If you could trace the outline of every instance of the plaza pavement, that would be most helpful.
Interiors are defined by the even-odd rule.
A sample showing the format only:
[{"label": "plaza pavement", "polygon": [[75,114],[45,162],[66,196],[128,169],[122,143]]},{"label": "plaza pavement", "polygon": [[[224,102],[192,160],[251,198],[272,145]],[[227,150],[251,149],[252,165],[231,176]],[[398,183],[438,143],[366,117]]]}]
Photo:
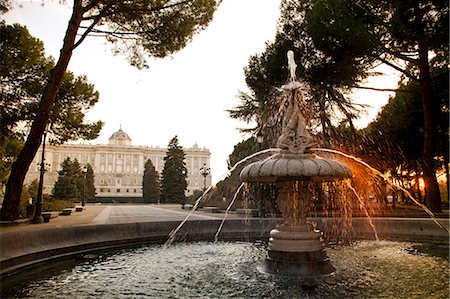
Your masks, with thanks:
[{"label": "plaza pavement", "polygon": [[[154,204],[118,205],[110,205],[88,204],[82,212],[77,212],[73,211],[70,215],[51,218],[49,223],[35,224],[31,224],[27,221],[25,222],[0,226],[0,233],[14,231],[34,230],[49,229],[65,227],[74,227],[83,225],[119,224],[145,222],[183,221],[191,211],[182,209],[180,204],[164,204],[158,205]],[[222,213],[213,213],[198,210],[191,213],[188,220],[222,220],[226,214]],[[245,218],[245,216],[239,216],[234,213],[227,214],[227,219]]]}]

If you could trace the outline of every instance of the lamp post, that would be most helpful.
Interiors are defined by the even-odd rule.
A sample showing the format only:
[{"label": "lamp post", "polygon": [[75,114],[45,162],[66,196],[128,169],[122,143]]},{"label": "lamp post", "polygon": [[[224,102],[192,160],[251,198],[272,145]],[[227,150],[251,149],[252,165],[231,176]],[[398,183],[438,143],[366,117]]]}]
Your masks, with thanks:
[{"label": "lamp post", "polygon": [[206,164],[205,163],[201,169],[200,168],[200,173],[204,178],[204,186],[203,190],[205,193],[206,189],[206,178],[210,173],[210,168],[207,168]]},{"label": "lamp post", "polygon": [[85,206],[86,194],[86,186],[87,174],[88,170],[87,166],[84,166],[82,170],[84,178],[83,185],[83,189],[82,204],[83,208]]},{"label": "lamp post", "polygon": [[[265,216],[265,206],[263,194],[263,189],[262,184],[259,184],[259,214],[260,218],[264,218]],[[256,134],[256,140],[259,146],[259,151],[263,150],[262,149],[262,145],[264,140],[264,135],[260,129]]]},{"label": "lamp post", "polygon": [[42,151],[41,155],[40,172],[39,180],[37,197],[36,202],[36,207],[34,216],[32,220],[31,219],[31,223],[36,224],[42,223],[45,221],[44,220],[41,214],[42,214],[42,208],[43,202],[42,198],[43,192],[43,188],[44,174],[46,170],[45,167],[46,166],[45,159],[45,148],[46,138],[48,127],[47,125],[47,127],[44,131],[43,136]]}]

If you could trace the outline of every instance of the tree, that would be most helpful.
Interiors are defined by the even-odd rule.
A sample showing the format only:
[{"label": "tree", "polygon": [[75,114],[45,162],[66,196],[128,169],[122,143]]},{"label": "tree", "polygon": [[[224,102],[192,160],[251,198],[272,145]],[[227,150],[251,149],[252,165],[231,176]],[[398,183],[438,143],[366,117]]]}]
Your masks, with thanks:
[{"label": "tree", "polygon": [[246,157],[251,155],[259,151],[259,145],[257,142],[255,137],[251,137],[235,145],[233,151],[229,156],[228,161],[228,169],[230,169],[237,163]]},{"label": "tree", "polygon": [[26,173],[39,147],[44,130],[48,121],[69,62],[74,50],[80,45],[89,34],[106,37],[107,40],[115,44],[116,52],[128,54],[129,63],[138,67],[146,67],[144,53],[160,58],[183,48],[191,39],[194,34],[205,27],[210,21],[217,6],[215,0],[178,0],[165,2],[141,0],[137,1],[89,0],[90,1],[74,0],[71,17],[69,21],[59,58],[50,73],[39,103],[38,108],[25,143],[18,157],[14,163],[8,181],[1,214],[2,220],[12,220],[16,218],[20,199],[20,193]]},{"label": "tree", "polygon": [[159,181],[159,175],[149,158],[144,165],[143,184],[143,196],[144,202],[151,203],[158,203],[160,198]]},{"label": "tree", "polygon": [[[38,112],[38,104],[43,91],[46,80],[54,63],[52,58],[45,58],[42,42],[30,35],[25,27],[18,25],[7,25],[0,21],[0,32],[2,39],[0,46],[0,56],[4,58],[0,64],[1,82],[0,114],[1,174],[1,186],[7,182],[13,163],[17,158],[25,141],[26,132]],[[99,94],[94,89],[93,85],[88,83],[85,76],[75,77],[71,72],[66,72],[56,98],[50,117],[49,140],[53,143],[61,143],[70,139],[93,139],[97,137],[103,124],[101,121],[90,124],[85,122],[84,115],[98,100]],[[12,207],[5,201],[4,206]]]},{"label": "tree", "polygon": [[175,136],[169,143],[166,157],[164,159],[165,163],[162,171],[161,188],[161,193],[160,195],[162,203],[185,203],[186,198],[185,193],[187,186],[187,169],[184,162],[185,154],[181,146],[179,146],[177,136]]},{"label": "tree", "polygon": [[359,69],[349,70],[349,62],[341,60],[337,62],[331,60],[326,56],[318,54],[312,39],[297,27],[292,28],[288,27],[284,29],[277,34],[274,42],[266,45],[265,52],[250,57],[248,64],[245,69],[246,83],[250,90],[250,94],[242,92],[238,93],[242,104],[228,111],[231,117],[240,119],[247,122],[255,120],[257,124],[256,128],[247,131],[263,130],[267,144],[275,145],[281,129],[280,122],[282,118],[279,114],[280,106],[279,88],[287,82],[289,74],[286,54],[288,50],[294,50],[297,66],[297,78],[301,78],[311,86],[311,97],[305,102],[308,106],[307,112],[308,125],[311,130],[322,133],[323,143],[328,144],[335,131],[334,126],[346,121],[354,132],[353,121],[358,115],[362,107],[354,103],[348,95],[348,85],[361,81],[364,77]]},{"label": "tree", "polygon": [[[53,59],[45,57],[43,43],[31,36],[26,28],[18,24],[10,25],[0,22],[0,32],[2,39],[0,46],[0,56],[4,58],[0,64],[1,82],[1,88],[2,96],[0,100],[0,131],[2,137],[13,135],[20,139],[26,135],[26,131],[37,113],[38,104],[44,88],[45,81],[54,65]],[[51,142],[59,143],[80,138],[89,140],[97,137],[102,125],[100,121],[92,124],[86,123],[83,115],[98,102],[99,95],[92,84],[88,84],[86,76],[75,76],[70,72],[66,72],[63,77],[62,85],[57,94],[55,104],[51,112],[49,121],[51,125],[49,137]]]},{"label": "tree", "polygon": [[2,192],[5,185],[8,179],[11,170],[11,166],[14,161],[18,155],[23,145],[23,140],[17,136],[11,135],[0,135],[0,192]]},{"label": "tree", "polygon": [[400,72],[406,78],[419,83],[423,109],[424,131],[423,164],[427,205],[432,211],[439,212],[441,208],[441,204],[434,163],[435,153],[433,129],[433,113],[435,104],[432,99],[433,90],[430,69],[434,60],[448,65],[449,29],[449,8],[447,2],[422,0],[411,1],[397,0],[351,0],[312,0],[308,1],[286,0],[284,4],[284,15],[286,23],[290,24],[301,18],[306,24],[304,27],[321,54],[330,57],[334,62],[347,57],[352,68],[359,68],[368,73],[375,65],[385,64]]},{"label": "tree", "polygon": [[28,186],[28,192],[30,196],[33,200],[34,202],[37,198],[38,190],[39,186],[39,182],[38,179],[33,179]]},{"label": "tree", "polygon": [[83,195],[83,184],[84,186],[83,176],[80,165],[76,159],[73,162],[70,158],[66,158],[61,164],[61,169],[58,173],[58,178],[55,183],[53,193],[53,197],[57,199],[69,199],[80,200]]},{"label": "tree", "polygon": [[96,192],[95,185],[95,178],[93,170],[89,162],[86,166],[85,180],[84,191],[85,201],[91,201],[95,199]]},{"label": "tree", "polygon": [[[399,87],[399,91],[394,97],[390,98],[388,103],[382,109],[375,120],[364,130],[365,135],[372,140],[382,151],[387,153],[387,159],[391,162],[393,173],[397,172],[400,177],[405,171],[418,177],[422,175],[424,162],[423,164],[422,156],[424,141],[424,129],[422,100],[420,94],[420,87],[418,82],[406,80]],[[448,148],[449,132],[448,87],[448,66],[443,66],[437,69],[432,69],[432,73],[434,78],[433,83],[433,102],[436,103],[434,112],[435,118],[433,124],[433,133],[435,137],[436,159],[436,166],[446,170],[448,184],[448,174],[449,152]],[[396,145],[395,149],[389,145]],[[396,168],[401,171],[396,171]]]}]

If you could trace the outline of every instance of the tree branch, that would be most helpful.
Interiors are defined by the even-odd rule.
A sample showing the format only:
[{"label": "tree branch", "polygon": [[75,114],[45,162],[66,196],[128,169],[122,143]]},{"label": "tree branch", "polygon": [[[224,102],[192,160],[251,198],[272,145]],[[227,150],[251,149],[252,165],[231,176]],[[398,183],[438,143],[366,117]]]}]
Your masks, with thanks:
[{"label": "tree branch", "polygon": [[381,88],[369,87],[352,85],[348,87],[352,88],[370,90],[384,92],[390,92],[403,93],[416,94],[417,92],[402,90],[404,89],[395,89]]},{"label": "tree branch", "polygon": [[407,76],[408,78],[412,79],[417,80],[417,77],[412,74],[406,70],[400,67],[385,59],[378,56],[376,57],[375,58],[379,60],[383,63],[391,67]]},{"label": "tree branch", "polygon": [[[407,55],[397,52],[392,51],[385,47],[384,50],[385,48],[386,53],[387,53],[393,56],[406,61],[410,63],[414,63],[418,60]],[[413,56],[417,56],[417,54],[413,54],[415,55],[410,55]]]},{"label": "tree branch", "polygon": [[[93,29],[100,20],[101,18],[99,15],[98,18],[92,22],[90,26],[86,28],[86,29],[77,42],[72,46],[72,50],[73,50],[79,46]],[[81,26],[78,27],[81,28]]]},{"label": "tree branch", "polygon": [[[183,1],[167,5],[160,6],[152,8],[138,8],[131,10],[134,12],[142,12],[149,13],[153,12],[167,9],[172,8],[177,6],[186,4],[187,3],[192,2],[192,0],[187,0]],[[82,19],[84,20],[90,20],[94,19],[99,15],[93,15],[91,16],[89,16]],[[95,1],[98,2],[95,4],[97,4],[102,1],[100,0]],[[96,5],[91,5],[90,9],[94,7]],[[101,17],[106,16],[109,14],[106,14]]]}]

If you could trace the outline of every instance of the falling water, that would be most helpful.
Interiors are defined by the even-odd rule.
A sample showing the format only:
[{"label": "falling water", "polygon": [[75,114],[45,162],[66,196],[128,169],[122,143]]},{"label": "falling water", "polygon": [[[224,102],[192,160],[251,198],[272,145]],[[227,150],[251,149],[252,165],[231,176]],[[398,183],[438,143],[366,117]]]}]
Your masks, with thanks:
[{"label": "falling water", "polygon": [[363,210],[373,231],[377,242],[380,241],[375,227],[367,209],[364,204],[364,203],[356,191],[351,185],[350,181],[347,181],[347,185],[349,188],[353,193],[358,200],[360,206]]},{"label": "falling water", "polygon": [[364,166],[380,177],[391,186],[400,190],[410,199],[417,205],[423,209],[431,218],[437,225],[439,227],[447,231],[448,229],[441,225],[437,220],[434,214],[424,205],[415,199],[407,190],[400,186],[398,186],[391,182],[389,180],[383,173],[371,166],[359,158],[350,155],[337,150],[328,149],[324,148],[311,148],[308,150],[315,151],[319,151],[331,153],[339,155],[349,159],[358,163]]},{"label": "falling water", "polygon": [[271,148],[257,152],[242,159],[236,163],[235,164],[228,172],[226,175],[226,177],[230,175],[234,170],[242,164],[251,159],[255,157],[259,156],[266,153],[273,152],[280,152],[280,149],[278,148]]},{"label": "falling water", "polygon": [[[172,244],[176,237],[178,232],[191,216],[193,212],[195,212],[199,205],[201,201],[205,196],[215,185],[211,185],[211,186],[207,188],[204,192],[196,201],[193,206],[191,210],[181,223],[173,230],[170,232],[168,240],[165,242],[164,247],[168,247]],[[277,148],[271,148],[257,152],[242,159],[235,164],[221,179],[222,180],[228,177],[241,165],[250,159],[254,158],[267,153],[274,152],[278,152],[281,150]],[[218,235],[220,231],[220,228],[218,232],[216,235]]]},{"label": "falling water", "polygon": [[218,237],[227,218],[229,211],[234,203],[238,195],[245,184],[245,182],[242,182],[236,191],[227,209],[219,227],[215,235],[215,244],[218,240]]}]

